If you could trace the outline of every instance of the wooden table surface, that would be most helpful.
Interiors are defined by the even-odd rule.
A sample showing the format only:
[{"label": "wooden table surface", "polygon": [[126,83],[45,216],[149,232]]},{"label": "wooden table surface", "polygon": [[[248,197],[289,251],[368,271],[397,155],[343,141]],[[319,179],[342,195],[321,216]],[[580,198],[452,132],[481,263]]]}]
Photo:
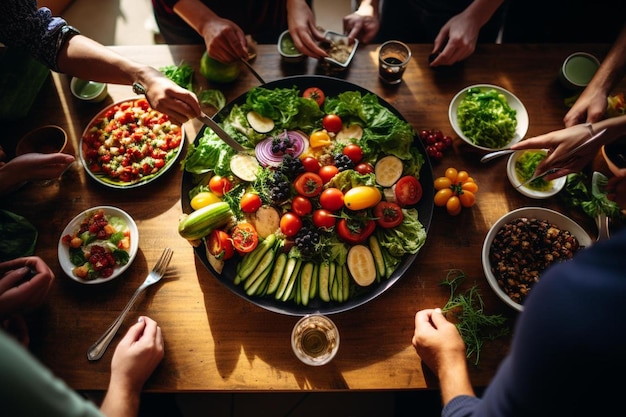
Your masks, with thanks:
[{"label": "wooden table surface", "polygon": [[[146,391],[161,392],[227,391],[372,390],[437,388],[437,381],[422,365],[411,344],[414,315],[419,309],[442,306],[448,299],[448,289],[439,285],[449,269],[462,269],[467,275],[465,288],[476,282],[484,299],[487,314],[502,314],[514,321],[516,314],[493,294],[485,280],[480,259],[483,240],[490,226],[505,213],[525,205],[555,208],[579,222],[593,238],[597,234],[593,221],[578,211],[562,206],[557,199],[531,200],[511,188],[505,173],[506,157],[484,165],[478,161],[482,153],[470,149],[457,140],[442,162],[433,166],[435,178],[450,166],[468,170],[480,186],[476,205],[453,218],[436,206],[426,244],[405,276],[381,296],[356,309],[332,315],[340,330],[341,344],[337,356],[328,366],[310,367],[299,362],[291,351],[290,332],[298,317],[269,312],[232,293],[215,278],[194,255],[192,247],[176,233],[181,210],[180,195],[182,172],[175,168],[151,184],[131,190],[116,190],[97,185],[77,162],[58,183],[48,187],[28,186],[0,202],[0,206],[27,217],[40,232],[35,252],[50,264],[57,277],[44,308],[29,317],[33,351],[47,367],[77,390],[105,390],[108,382],[110,361],[114,347],[128,327],[141,314],[155,318],[162,328],[166,343],[166,357],[146,385]],[[468,85],[484,83],[500,85],[520,97],[530,116],[529,136],[561,128],[567,94],[556,81],[559,67],[566,55],[582,49],[603,58],[609,45],[482,45],[468,61],[450,68],[432,69],[426,65],[431,45],[411,45],[413,57],[399,87],[385,87],[378,81],[376,45],[360,46],[349,71],[340,76],[375,93],[393,105],[417,130],[435,128],[455,137],[448,120],[448,105],[455,94]],[[63,274],[57,258],[57,243],[67,222],[84,209],[99,205],[115,205],[127,211],[137,222],[140,233],[139,253],[123,278],[97,286],[78,284]],[[70,141],[67,151],[76,155],[82,130],[101,109],[115,101],[134,96],[129,86],[109,85],[110,98],[99,104],[80,103],[69,93],[69,76],[53,74],[42,90],[28,119],[5,125],[5,139],[10,143],[31,129],[44,124],[58,124],[67,130]],[[166,245],[175,251],[166,279],[146,291],[132,310],[109,350],[99,362],[88,362],[86,349],[100,336],[125,305]],[[197,68],[202,49],[195,46],[113,46],[117,52],[158,68],[169,64],[186,62]],[[303,65],[283,65],[273,45],[261,45],[254,66],[267,82],[289,75],[318,73],[316,62],[309,58]],[[509,338],[486,343],[478,366],[469,365],[474,385],[486,386],[509,347]],[[243,67],[241,77],[231,85],[210,85],[196,73],[195,84],[204,88],[219,88],[229,101],[260,83]],[[188,141],[192,142],[202,125],[195,121],[185,124]]]}]

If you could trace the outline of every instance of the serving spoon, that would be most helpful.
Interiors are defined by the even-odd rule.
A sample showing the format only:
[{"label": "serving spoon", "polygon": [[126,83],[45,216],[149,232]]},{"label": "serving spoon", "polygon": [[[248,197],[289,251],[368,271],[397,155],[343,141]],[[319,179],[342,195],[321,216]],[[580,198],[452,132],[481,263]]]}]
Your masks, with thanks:
[{"label": "serving spoon", "polygon": [[516,151],[509,148],[505,149],[503,149],[489,153],[483,156],[480,161],[483,163],[489,162],[490,161],[501,156],[507,155],[515,152]]}]

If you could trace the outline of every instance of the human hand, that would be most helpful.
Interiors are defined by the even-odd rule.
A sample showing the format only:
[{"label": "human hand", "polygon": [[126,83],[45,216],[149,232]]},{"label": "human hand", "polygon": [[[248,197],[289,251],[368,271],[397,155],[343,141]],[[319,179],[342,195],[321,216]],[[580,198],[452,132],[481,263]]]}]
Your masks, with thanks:
[{"label": "human hand", "polygon": [[75,161],[75,157],[71,155],[63,153],[53,153],[49,154],[35,153],[28,153],[16,157],[5,163],[0,163],[0,195],[5,194],[15,189],[25,182],[29,181],[46,180],[60,177],[70,164]]},{"label": "human hand", "polygon": [[297,49],[304,54],[315,59],[320,59],[328,56],[327,52],[319,46],[318,42],[324,40],[324,32],[316,26],[314,14],[306,4],[303,5],[288,7],[288,25],[291,36]]},{"label": "human hand", "polygon": [[200,115],[201,111],[200,105],[196,96],[193,92],[179,86],[169,79],[156,69],[149,67],[142,76],[142,81],[146,90],[146,97],[152,108],[168,115],[172,121],[181,125],[188,120]]},{"label": "human hand", "polygon": [[590,131],[585,125],[581,124],[567,128],[551,132],[521,141],[511,146],[512,150],[535,149],[548,149],[548,154],[537,166],[535,173],[542,173],[553,168],[561,168],[554,173],[544,176],[545,180],[551,180],[571,173],[580,172],[586,165],[592,161],[603,144],[599,140],[585,148],[584,152],[578,152],[570,157],[567,161],[560,160],[576,147],[590,138]]},{"label": "human hand", "polygon": [[164,357],[164,342],[161,329],[156,322],[148,317],[142,316],[127,332],[115,349],[111,363],[111,375],[109,391],[113,390],[119,392],[138,395],[146,381]]},{"label": "human hand", "polygon": [[417,312],[415,319],[415,328],[412,343],[417,353],[425,364],[434,372],[438,374],[440,370],[458,366],[466,367],[466,350],[465,345],[455,325],[447,320],[439,308],[435,309],[428,309]]},{"label": "human hand", "polygon": [[209,56],[223,63],[229,63],[243,59],[248,59],[248,49],[245,34],[239,26],[230,20],[218,17],[205,22],[201,33],[205,42],[207,52]]},{"label": "human hand", "polygon": [[450,65],[463,60],[470,56],[474,52],[478,38],[479,32],[481,27],[479,23],[467,13],[463,12],[454,16],[442,27],[434,41],[432,53],[438,55],[430,64],[431,67]]},{"label": "human hand", "polygon": [[19,314],[28,312],[42,305],[55,278],[54,274],[47,264],[40,257],[34,256],[29,257],[23,257],[0,263],[0,317],[4,317],[13,314]]},{"label": "human hand", "polygon": [[566,127],[570,127],[582,123],[594,123],[604,118],[607,108],[607,92],[589,87],[583,91],[569,111],[568,111],[563,120]]},{"label": "human hand", "polygon": [[380,22],[378,16],[366,15],[357,10],[358,11],[343,17],[343,24],[344,30],[348,35],[350,44],[356,39],[365,44],[370,43],[374,38],[378,32],[380,27]]}]

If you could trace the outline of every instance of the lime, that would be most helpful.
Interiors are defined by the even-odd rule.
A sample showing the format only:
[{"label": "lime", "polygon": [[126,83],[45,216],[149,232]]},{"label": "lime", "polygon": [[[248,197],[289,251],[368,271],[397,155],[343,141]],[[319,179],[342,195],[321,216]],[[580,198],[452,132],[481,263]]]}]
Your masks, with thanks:
[{"label": "lime", "polygon": [[210,81],[218,83],[228,83],[234,81],[239,76],[240,68],[237,62],[235,62],[228,64],[224,64],[208,56],[207,52],[205,50],[200,62],[200,73]]}]

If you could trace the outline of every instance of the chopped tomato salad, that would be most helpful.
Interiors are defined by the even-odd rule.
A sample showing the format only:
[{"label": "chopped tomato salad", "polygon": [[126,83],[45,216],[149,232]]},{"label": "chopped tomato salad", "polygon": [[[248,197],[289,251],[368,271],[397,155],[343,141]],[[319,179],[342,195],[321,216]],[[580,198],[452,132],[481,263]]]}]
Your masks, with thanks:
[{"label": "chopped tomato salad", "polygon": [[180,147],[183,136],[181,127],[171,122],[168,116],[151,108],[149,104],[145,98],[121,102],[113,106],[96,119],[87,130],[82,139],[83,153],[87,167],[93,174],[102,175],[111,180],[130,183],[138,182],[159,172],[171,159],[175,158]]}]

